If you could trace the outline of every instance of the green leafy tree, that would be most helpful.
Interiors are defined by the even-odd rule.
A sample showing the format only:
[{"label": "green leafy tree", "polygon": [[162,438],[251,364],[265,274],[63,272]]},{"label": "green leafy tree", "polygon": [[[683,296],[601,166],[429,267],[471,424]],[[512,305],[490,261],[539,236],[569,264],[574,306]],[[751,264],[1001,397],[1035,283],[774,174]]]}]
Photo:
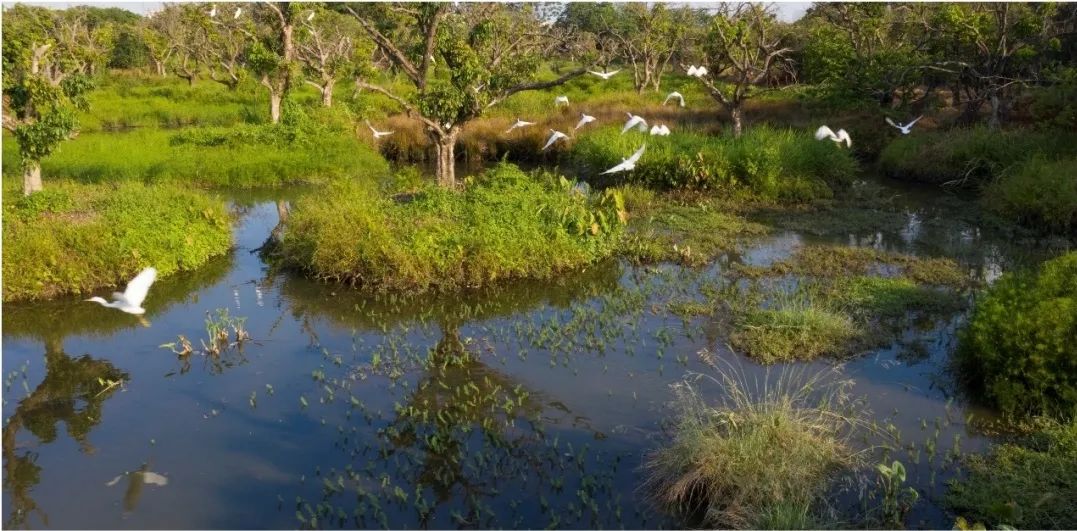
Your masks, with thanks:
[{"label": "green leafy tree", "polygon": [[[323,106],[328,107],[332,105],[333,91],[336,83],[341,76],[354,71],[357,58],[372,52],[372,46],[357,48],[356,38],[360,31],[353,17],[323,9],[314,12],[316,16],[310,20],[303,19],[300,23],[296,50],[298,59],[302,62],[305,76],[304,82],[317,88],[321,92]],[[367,40],[363,39],[362,44],[369,44]]]},{"label": "green leafy tree", "polygon": [[270,114],[272,123],[276,124],[281,122],[282,103],[292,87],[298,65],[294,38],[295,24],[300,16],[308,17],[315,5],[291,2],[263,2],[252,7],[257,29],[255,41],[247,53],[247,65],[259,79],[260,83],[268,89],[270,98]]},{"label": "green leafy tree", "polygon": [[[224,85],[233,92],[246,77],[247,70],[244,65],[247,52],[255,36],[255,28],[248,5],[240,3],[216,4],[219,14],[213,18],[206,16],[200,17],[201,28],[204,33],[204,49],[203,53],[208,74],[211,80]],[[212,7],[204,5],[200,12],[207,13]]]},{"label": "green leafy tree", "polygon": [[759,87],[776,70],[788,67],[788,57],[793,49],[784,45],[785,35],[769,6],[751,3],[721,4],[712,20],[701,50],[703,63],[709,73],[700,79],[710,95],[729,112],[735,136],[741,136],[743,129],[743,104],[759,91]]},{"label": "green leafy tree", "polygon": [[651,87],[656,91],[660,90],[661,78],[673,56],[677,53],[684,43],[689,31],[691,18],[688,8],[671,9],[662,4],[625,3],[620,8],[624,22],[614,34],[619,39],[621,56],[632,66],[634,85],[638,93],[642,93],[647,87]]},{"label": "green leafy tree", "polygon": [[56,12],[44,8],[17,5],[4,11],[3,52],[3,127],[12,132],[19,146],[23,168],[23,193],[28,195],[43,188],[40,166],[40,160],[48,155],[63,141],[75,135],[77,126],[75,110],[86,106],[84,94],[92,86],[90,80],[80,72],[84,65],[80,48],[69,42],[61,45]]},{"label": "green leafy tree", "polygon": [[554,80],[538,81],[535,74],[549,43],[550,34],[536,17],[533,6],[505,4],[389,3],[383,4],[344,4],[344,9],[355,17],[364,31],[410,84],[410,90],[405,91],[375,83],[368,74],[357,79],[356,86],[385,95],[423,123],[436,151],[437,182],[446,186],[455,186],[454,159],[455,143],[462,126],[512,95],[522,91],[543,89],[560,85],[585,73],[585,68],[578,68]]}]

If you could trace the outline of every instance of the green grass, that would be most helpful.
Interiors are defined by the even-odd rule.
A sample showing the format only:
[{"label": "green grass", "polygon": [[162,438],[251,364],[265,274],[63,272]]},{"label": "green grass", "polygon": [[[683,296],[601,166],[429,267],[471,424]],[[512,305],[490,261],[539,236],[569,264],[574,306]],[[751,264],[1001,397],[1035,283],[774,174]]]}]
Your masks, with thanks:
[{"label": "green grass", "polygon": [[891,268],[893,276],[905,278],[919,283],[957,287],[967,286],[970,282],[968,275],[953,260],[946,258],[925,258],[878,250],[872,248],[823,245],[807,245],[799,248],[791,259],[777,262],[766,268],[757,268],[746,266],[739,267],[747,276],[780,275],[802,275],[825,278],[835,278],[869,274],[878,275]]},{"label": "green grass", "polygon": [[822,303],[808,297],[787,296],[779,298],[771,307],[749,309],[740,313],[736,323],[736,330],[731,336],[731,345],[757,361],[766,364],[814,359],[821,356],[839,356],[851,352],[861,334],[856,322],[848,315],[828,308]]},{"label": "green grass", "polygon": [[717,378],[705,376],[726,392],[722,403],[710,405],[688,380],[675,386],[674,417],[671,442],[648,456],[644,465],[650,474],[644,487],[658,504],[689,520],[692,526],[711,528],[758,528],[768,526],[790,527],[809,526],[821,504],[835,472],[858,465],[859,455],[850,448],[849,437],[862,423],[847,394],[851,381],[830,379],[822,374],[806,377],[798,373],[786,373],[765,385],[751,385],[743,375],[726,368],[719,370]]},{"label": "green grass", "polygon": [[1007,273],[978,298],[968,325],[961,334],[956,357],[963,378],[974,392],[985,401],[1010,414],[1048,414],[1071,415],[1077,413],[1077,252],[1071,252],[1044,263],[1038,270]]},{"label": "green grass", "polygon": [[571,152],[571,159],[590,173],[595,174],[615,165],[646,143],[647,149],[632,172],[597,179],[614,183],[623,180],[661,189],[690,189],[728,192],[747,191],[759,197],[791,202],[808,201],[832,196],[832,187],[843,187],[850,182],[856,170],[856,163],[849,154],[833,145],[816,141],[808,133],[759,127],[750,128],[741,138],[707,135],[677,129],[668,137],[656,137],[633,131],[621,135],[619,127],[604,127],[578,139]]},{"label": "green grass", "polygon": [[950,510],[969,521],[985,523],[990,529],[1005,525],[1020,529],[1077,529],[1077,420],[1061,424],[1049,423],[1046,428],[1022,441],[1002,444],[985,456],[972,454],[966,461],[968,472],[967,478],[952,481],[944,501]]},{"label": "green grass", "polygon": [[550,278],[562,271],[578,269],[613,254],[623,230],[615,193],[599,194],[591,200],[571,191],[571,182],[548,174],[528,175],[512,165],[502,164],[477,177],[461,192],[429,185],[408,196],[386,197],[366,186],[345,182],[324,195],[298,202],[291,216],[280,248],[285,264],[304,270],[318,278],[388,290],[419,292],[431,289],[448,290],[478,286],[510,278]]},{"label": "green grass", "polygon": [[122,285],[146,266],[156,267],[162,276],[199,267],[212,257],[225,253],[231,245],[230,219],[223,202],[196,191],[173,186],[148,186],[137,183],[125,183],[113,186],[89,185],[60,181],[47,181],[45,191],[22,198],[13,183],[5,182],[3,238],[3,301],[47,298],[66,293],[85,294],[104,287]]},{"label": "green grass", "polygon": [[894,319],[902,317],[911,312],[919,312],[925,314],[936,314],[957,311],[964,301],[956,292],[921,285],[907,278],[892,278],[864,276],[840,280],[834,295],[839,304],[843,304],[857,312],[868,316],[873,319]]},{"label": "green grass", "polygon": [[1069,158],[1053,161],[1040,157],[1036,157],[1014,168],[987,185],[983,192],[982,201],[985,207],[1009,219],[1044,232],[1077,234],[1077,158]]}]

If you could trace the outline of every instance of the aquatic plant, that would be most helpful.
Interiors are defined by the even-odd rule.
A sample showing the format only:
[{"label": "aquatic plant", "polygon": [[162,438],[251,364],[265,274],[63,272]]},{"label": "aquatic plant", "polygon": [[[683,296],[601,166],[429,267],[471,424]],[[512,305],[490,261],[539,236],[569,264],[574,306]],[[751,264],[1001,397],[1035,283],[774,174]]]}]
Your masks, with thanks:
[{"label": "aquatic plant", "polygon": [[1077,234],[1077,177],[1077,158],[1065,158],[1057,160],[1036,157],[1011,169],[988,184],[983,191],[982,202],[985,207],[1007,218],[1042,232]]}]

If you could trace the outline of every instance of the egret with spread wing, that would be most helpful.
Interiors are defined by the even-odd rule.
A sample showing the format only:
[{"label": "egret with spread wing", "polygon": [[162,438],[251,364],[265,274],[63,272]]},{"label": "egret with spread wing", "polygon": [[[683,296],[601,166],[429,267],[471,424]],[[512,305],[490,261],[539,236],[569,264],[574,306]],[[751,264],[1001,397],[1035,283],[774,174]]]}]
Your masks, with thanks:
[{"label": "egret with spread wing", "polygon": [[669,93],[663,103],[665,106],[670,100],[675,98],[679,100],[679,106],[684,108],[685,104],[684,98],[682,94],[676,91]]},{"label": "egret with spread wing", "polygon": [[604,174],[608,174],[631,170],[635,168],[635,165],[641,157],[645,150],[647,144],[644,144],[640,149],[635,152],[632,156],[626,159],[623,159],[621,163],[601,173]]},{"label": "egret with spread wing", "polygon": [[100,297],[93,297],[85,301],[96,302],[106,307],[118,309],[127,313],[138,315],[144,314],[145,310],[141,306],[146,297],[151,286],[156,279],[157,273],[156,269],[152,267],[147,267],[128,283],[123,293],[115,292],[111,295],[115,301],[109,302]]},{"label": "egret with spread wing", "polygon": [[516,122],[508,129],[504,133],[508,133],[518,128],[527,126],[534,125],[534,122],[528,122],[518,118]]},{"label": "egret with spread wing", "polygon": [[851,148],[851,138],[847,132],[843,129],[839,129],[837,133],[833,132],[828,126],[824,125],[819,127],[815,133],[815,139],[820,140],[829,139],[840,144],[840,143],[845,142],[847,146]]},{"label": "egret with spread wing", "polygon": [[593,116],[581,113],[581,118],[574,129],[574,131],[591,122],[595,121],[597,119]]},{"label": "egret with spread wing", "polygon": [[544,147],[542,149],[543,152],[559,139],[569,139],[568,135],[558,131],[550,129],[551,135]]},{"label": "egret with spread wing", "polygon": [[588,70],[588,72],[597,76],[605,80],[609,80],[613,75],[617,74],[621,70],[617,70],[610,72],[597,72]]},{"label": "egret with spread wing", "polygon": [[367,120],[366,124],[371,131],[375,140],[378,140],[383,137],[391,135],[395,132],[393,131],[379,131],[374,128]]},{"label": "egret with spread wing", "polygon": [[628,118],[621,132],[622,135],[629,130],[634,127],[639,127],[640,131],[647,131],[647,123],[645,119],[640,116],[627,112]]},{"label": "egret with spread wing", "polygon": [[555,105],[569,105],[569,100],[567,96],[562,95],[555,98]]},{"label": "egret with spread wing", "polygon": [[915,119],[905,124],[896,123],[888,117],[885,118],[885,121],[890,125],[900,130],[903,135],[909,135],[914,124],[922,118],[922,115]]}]

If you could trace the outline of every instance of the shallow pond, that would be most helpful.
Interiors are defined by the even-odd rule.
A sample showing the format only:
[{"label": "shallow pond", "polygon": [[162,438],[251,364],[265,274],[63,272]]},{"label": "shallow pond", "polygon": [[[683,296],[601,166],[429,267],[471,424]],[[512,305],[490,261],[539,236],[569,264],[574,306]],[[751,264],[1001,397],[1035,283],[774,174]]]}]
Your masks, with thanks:
[{"label": "shallow pond", "polygon": [[[951,201],[890,184],[886,189],[906,210],[901,222],[879,231],[777,229],[707,268],[641,267],[610,261],[550,283],[519,282],[482,292],[412,298],[374,297],[271,270],[255,251],[279,222],[274,199],[294,196],[236,194],[235,250],[197,271],[161,280],[151,289],[145,320],[74,299],[3,307],[4,415],[4,525],[11,527],[105,528],[392,527],[674,527],[682,524],[652,508],[641,490],[643,456],[665,443],[671,386],[691,373],[711,372],[697,353],[710,352],[756,380],[775,376],[781,368],[765,369],[731,351],[714,317],[680,318],[666,308],[670,301],[693,299],[722,281],[731,262],[760,265],[791,255],[801,245],[822,242],[955,258],[973,277],[989,280],[1018,265],[1042,259],[1043,252],[977,228],[959,216]],[[938,505],[959,452],[978,451],[990,443],[975,427],[991,413],[970,407],[956,390],[946,366],[963,313],[937,320],[911,320],[882,346],[847,362],[844,368],[882,429],[901,436],[862,442],[869,446],[890,445],[909,469],[909,480],[923,495],[908,519],[912,526],[944,527],[952,523]],[[223,309],[243,319],[252,340],[214,355],[177,355],[162,346],[188,337],[197,349],[206,341],[206,316]],[[862,496],[854,490],[835,492],[834,500],[854,514]],[[703,392],[719,396],[722,389],[701,383]]]}]

